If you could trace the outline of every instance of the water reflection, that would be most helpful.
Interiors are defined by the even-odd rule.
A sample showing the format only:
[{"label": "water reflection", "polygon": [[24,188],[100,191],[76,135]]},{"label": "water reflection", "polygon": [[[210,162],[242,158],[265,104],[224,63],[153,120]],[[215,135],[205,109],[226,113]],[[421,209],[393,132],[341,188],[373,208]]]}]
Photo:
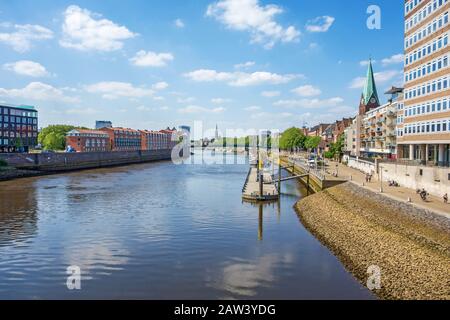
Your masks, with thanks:
[{"label": "water reflection", "polygon": [[36,194],[34,188],[27,188],[15,187],[18,185],[8,185],[8,188],[0,188],[0,246],[8,245],[10,242],[20,243],[24,242],[35,234],[37,230],[37,213],[36,209],[37,205]]},{"label": "water reflection", "polygon": [[[0,183],[0,298],[51,299],[79,298],[194,299],[244,298],[261,299],[330,298],[371,298],[370,293],[363,289],[342,267],[335,257],[312,236],[299,222],[292,207],[304,191],[294,180],[284,183],[280,202],[264,205],[253,205],[241,202],[241,190],[249,165],[194,165],[174,166],[170,161],[118,168],[102,169]],[[69,265],[78,265],[82,271],[82,291],[68,291],[65,285],[66,270]]]}]

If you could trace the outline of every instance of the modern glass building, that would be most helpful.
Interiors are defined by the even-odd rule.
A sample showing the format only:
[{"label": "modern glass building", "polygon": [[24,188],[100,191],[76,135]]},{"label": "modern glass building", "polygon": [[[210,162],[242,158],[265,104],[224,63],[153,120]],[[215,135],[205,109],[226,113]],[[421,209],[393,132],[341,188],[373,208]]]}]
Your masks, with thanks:
[{"label": "modern glass building", "polygon": [[28,152],[29,150],[37,145],[38,129],[38,112],[35,107],[22,105],[20,106],[0,104],[0,152]]}]

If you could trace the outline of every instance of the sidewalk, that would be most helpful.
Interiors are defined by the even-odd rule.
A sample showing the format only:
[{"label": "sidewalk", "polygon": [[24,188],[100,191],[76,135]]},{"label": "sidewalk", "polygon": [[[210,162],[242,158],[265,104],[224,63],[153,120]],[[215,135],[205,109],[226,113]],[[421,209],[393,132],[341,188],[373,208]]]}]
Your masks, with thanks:
[{"label": "sidewalk", "polygon": [[[425,202],[421,199],[420,195],[416,194],[416,190],[403,187],[390,187],[387,182],[383,182],[383,192],[382,194],[398,201],[407,202],[409,198],[411,200],[411,204],[419,208],[433,211],[450,219],[450,204],[444,204],[443,199],[431,195],[427,197],[427,201]],[[368,189],[380,193],[381,184],[376,173],[372,178],[372,182],[368,183],[365,182],[365,174],[355,169],[346,166],[342,164],[338,164],[338,169],[339,177],[347,179],[359,186],[363,186]],[[329,171],[334,171],[336,167],[336,162],[330,161],[329,164]]]}]

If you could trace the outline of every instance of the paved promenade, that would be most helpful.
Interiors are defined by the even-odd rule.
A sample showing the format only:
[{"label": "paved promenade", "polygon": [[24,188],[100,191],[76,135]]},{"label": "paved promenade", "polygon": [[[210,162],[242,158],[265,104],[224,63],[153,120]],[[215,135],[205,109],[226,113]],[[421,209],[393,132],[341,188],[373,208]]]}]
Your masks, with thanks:
[{"label": "paved promenade", "polygon": [[[444,204],[443,199],[433,196],[428,196],[426,203],[421,199],[420,195],[416,194],[416,190],[403,187],[393,187],[389,186],[386,180],[383,184],[383,195],[390,197],[395,200],[407,202],[409,197],[411,199],[411,203],[419,208],[431,210],[435,212],[446,216],[450,219],[450,204]],[[347,179],[360,186],[364,185],[364,187],[376,192],[380,194],[381,185],[377,174],[373,175],[371,183],[365,183],[365,174],[355,169],[346,166],[342,164],[338,164],[337,170],[338,172],[338,177]],[[329,162],[329,167],[328,171],[335,172],[337,162]]]}]

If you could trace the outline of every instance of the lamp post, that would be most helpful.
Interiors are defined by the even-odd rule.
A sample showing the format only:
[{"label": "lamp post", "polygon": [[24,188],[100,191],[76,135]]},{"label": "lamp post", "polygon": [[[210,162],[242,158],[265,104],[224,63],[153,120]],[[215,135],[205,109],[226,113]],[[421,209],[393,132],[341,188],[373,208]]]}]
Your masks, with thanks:
[{"label": "lamp post", "polygon": [[380,176],[379,174],[380,178],[380,193],[383,193],[383,169],[381,165],[380,167]]}]

